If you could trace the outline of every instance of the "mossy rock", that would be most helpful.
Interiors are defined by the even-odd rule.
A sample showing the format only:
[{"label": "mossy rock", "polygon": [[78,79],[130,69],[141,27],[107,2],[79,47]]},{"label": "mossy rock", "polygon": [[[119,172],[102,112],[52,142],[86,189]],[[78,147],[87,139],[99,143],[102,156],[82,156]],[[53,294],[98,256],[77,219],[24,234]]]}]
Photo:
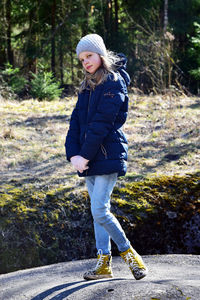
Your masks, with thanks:
[{"label": "mossy rock", "polygon": [[[80,191],[76,193],[69,187],[61,186],[55,189],[47,190],[36,190],[32,187],[27,188],[5,185],[0,190],[0,273],[4,273],[25,268],[38,266],[70,260],[92,257],[96,256],[93,227],[93,223],[90,211],[90,203],[87,191]],[[162,176],[134,182],[129,182],[120,188],[115,188],[112,197],[112,211],[117,217],[134,247],[142,254],[171,253],[199,253],[200,247],[199,209],[200,201],[200,173],[184,176]],[[118,254],[117,247],[113,245],[113,255]]]},{"label": "mossy rock", "polygon": [[81,192],[77,194],[72,194],[68,188],[62,187],[58,189],[44,192],[28,189],[22,189],[10,186],[6,186],[0,192],[0,273],[4,273],[24,268],[42,265],[69,260],[83,258],[89,253],[91,254],[91,247],[93,240],[93,228],[91,225],[92,221],[90,213],[89,202],[88,196],[86,192]]},{"label": "mossy rock", "polygon": [[200,204],[200,173],[184,176],[162,176],[148,179],[138,182],[127,183],[124,187],[119,189],[115,188],[113,195],[113,202],[116,204],[114,210],[118,218],[122,220],[122,224],[124,229],[135,248],[142,254],[169,253],[191,253],[198,254],[200,250],[200,224],[199,220]]}]

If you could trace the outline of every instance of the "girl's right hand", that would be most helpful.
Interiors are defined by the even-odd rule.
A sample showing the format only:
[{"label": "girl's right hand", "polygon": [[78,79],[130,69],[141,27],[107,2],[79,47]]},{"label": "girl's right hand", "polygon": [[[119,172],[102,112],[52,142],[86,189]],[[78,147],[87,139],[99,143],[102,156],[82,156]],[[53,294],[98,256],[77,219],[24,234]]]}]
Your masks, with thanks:
[{"label": "girl's right hand", "polygon": [[87,164],[88,164],[89,160],[88,160],[81,156],[77,155],[72,157],[71,158],[70,160],[75,169],[81,173],[89,168]]}]

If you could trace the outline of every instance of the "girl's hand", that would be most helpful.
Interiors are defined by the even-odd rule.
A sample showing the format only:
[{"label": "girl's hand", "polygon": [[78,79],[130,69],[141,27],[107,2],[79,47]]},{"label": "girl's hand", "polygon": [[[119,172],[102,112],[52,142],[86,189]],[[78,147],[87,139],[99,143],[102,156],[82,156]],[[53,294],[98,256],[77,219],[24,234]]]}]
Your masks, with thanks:
[{"label": "girl's hand", "polygon": [[89,167],[87,165],[89,161],[90,160],[88,160],[81,156],[77,155],[72,157],[71,158],[70,160],[75,169],[81,173],[85,170],[87,170]]}]

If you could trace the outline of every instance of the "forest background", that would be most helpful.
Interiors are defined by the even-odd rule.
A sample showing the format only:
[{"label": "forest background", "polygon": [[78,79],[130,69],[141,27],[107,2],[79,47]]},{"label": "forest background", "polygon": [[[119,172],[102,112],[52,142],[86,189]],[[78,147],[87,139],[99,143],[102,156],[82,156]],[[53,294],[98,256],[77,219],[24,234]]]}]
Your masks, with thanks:
[{"label": "forest background", "polygon": [[[200,112],[199,84],[200,74],[200,0],[92,0],[0,0],[0,175],[0,274],[20,269],[71,260],[95,257],[96,253],[89,197],[85,189],[84,180],[79,178],[70,163],[66,161],[64,145],[72,111],[77,99],[76,89],[82,79],[82,68],[76,56],[75,49],[80,38],[87,33],[98,33],[104,38],[107,48],[116,52],[123,52],[128,58],[128,71],[132,80],[129,92],[129,112],[126,124],[123,128],[129,142],[128,173],[119,179],[112,195],[112,211],[117,217],[131,242],[141,255],[146,254],[175,253],[200,254],[200,248]],[[118,250],[113,243],[112,248],[113,255],[118,255]]]},{"label": "forest background", "polygon": [[93,0],[38,0],[34,1],[28,0],[2,0],[0,4],[0,59],[1,81],[9,84],[14,92],[21,97],[30,95],[42,98],[46,96],[41,95],[31,80],[38,79],[40,86],[43,79],[47,84],[52,83],[52,77],[66,90],[73,86],[77,86],[81,77],[80,68],[75,51],[76,45],[80,38],[86,34],[95,32],[101,35],[104,39],[108,49],[117,52],[123,52],[128,58],[128,68],[134,88],[145,93],[162,93],[170,89],[177,89],[197,94],[199,90],[200,68],[200,0],[103,0],[97,1]]}]

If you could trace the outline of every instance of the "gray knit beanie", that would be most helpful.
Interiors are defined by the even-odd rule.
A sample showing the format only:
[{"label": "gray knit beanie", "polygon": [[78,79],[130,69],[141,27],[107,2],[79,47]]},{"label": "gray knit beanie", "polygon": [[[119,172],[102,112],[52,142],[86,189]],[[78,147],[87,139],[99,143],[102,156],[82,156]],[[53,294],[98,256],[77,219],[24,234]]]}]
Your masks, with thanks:
[{"label": "gray knit beanie", "polygon": [[102,37],[97,34],[89,34],[83,37],[82,37],[78,44],[77,43],[76,51],[78,58],[80,53],[85,51],[98,53],[99,54],[103,56],[105,56],[107,55],[107,51],[103,40]]}]

